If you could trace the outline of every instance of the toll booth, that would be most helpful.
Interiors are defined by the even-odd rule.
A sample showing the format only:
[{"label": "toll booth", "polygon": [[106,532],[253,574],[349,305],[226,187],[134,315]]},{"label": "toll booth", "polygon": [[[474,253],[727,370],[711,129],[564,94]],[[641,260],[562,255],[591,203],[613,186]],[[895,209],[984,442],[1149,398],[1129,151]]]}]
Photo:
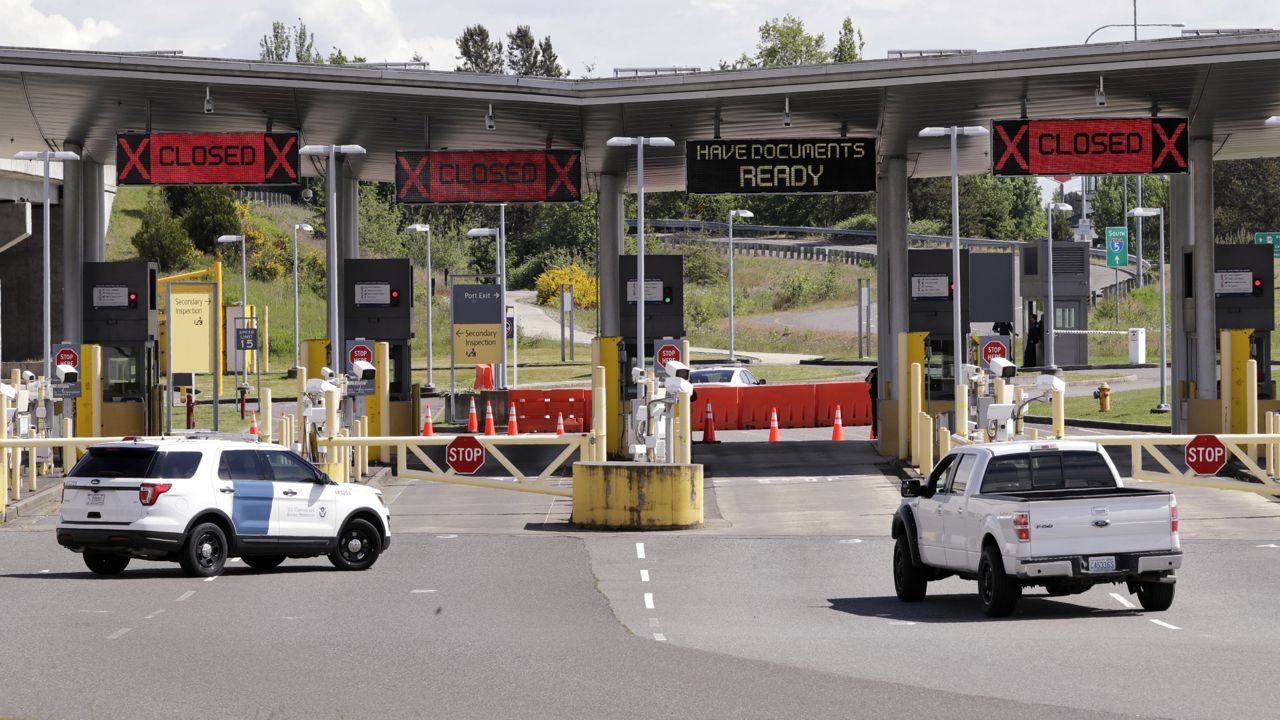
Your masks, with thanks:
[{"label": "toll booth", "polygon": [[[953,315],[955,284],[953,280],[952,251],[948,249],[912,249],[907,252],[910,298],[908,316],[908,330],[912,338],[908,350],[908,363],[921,363],[924,375],[924,405],[930,414],[951,410],[955,398],[954,357],[956,345],[954,334]],[[962,298],[970,296],[970,252],[961,249],[960,256]],[[961,332],[968,336],[971,319],[970,305],[966,302],[961,302]],[[945,408],[936,405],[937,401],[945,401]]]},{"label": "toll booth", "polygon": [[412,264],[406,259],[348,259],[344,261],[343,326],[344,342],[361,338],[389,343],[387,367],[377,369],[389,378],[389,435],[416,435],[413,423],[417,398],[413,396],[411,380],[411,341],[414,336],[412,318],[413,296]]},{"label": "toll booth", "polygon": [[[1229,426],[1222,431],[1242,433],[1246,431],[1246,404],[1243,399],[1246,388],[1246,363],[1251,359],[1256,361],[1256,388],[1259,412],[1280,410],[1271,368],[1270,336],[1275,326],[1273,253],[1271,245],[1219,244],[1215,246],[1214,286],[1216,323],[1220,358],[1220,398],[1231,400]],[[1223,349],[1224,336],[1232,347]]]},{"label": "toll booth", "polygon": [[101,345],[101,402],[102,432],[108,436],[148,435],[162,433],[162,415],[160,411],[157,298],[156,293],[157,268],[154,263],[128,262],[85,262],[83,290],[84,343]]},{"label": "toll booth", "polygon": [[[1089,244],[1085,243],[1059,242],[1053,244],[1054,330],[1088,330],[1090,288]],[[1024,331],[1030,326],[1031,314],[1039,315],[1043,324],[1047,293],[1048,259],[1045,239],[1026,244],[1022,251],[1021,287]],[[1088,365],[1088,335],[1073,334],[1055,334],[1055,364],[1061,366]],[[1034,366],[1044,366],[1045,360],[1046,326],[1044,341],[1040,343]],[[1023,353],[1019,352],[1015,362],[1023,366]]]}]

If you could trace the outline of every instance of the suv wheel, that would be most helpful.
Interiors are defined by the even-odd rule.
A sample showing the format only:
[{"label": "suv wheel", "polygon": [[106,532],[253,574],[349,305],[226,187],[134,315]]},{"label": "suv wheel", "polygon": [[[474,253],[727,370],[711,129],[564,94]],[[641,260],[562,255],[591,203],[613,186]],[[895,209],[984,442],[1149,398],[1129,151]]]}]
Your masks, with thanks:
[{"label": "suv wheel", "polygon": [[1001,556],[995,547],[989,545],[984,549],[980,563],[978,575],[979,595],[984,612],[991,617],[1006,617],[1014,611],[1021,594],[1021,586],[1009,579],[1004,570]]},{"label": "suv wheel", "polygon": [[381,537],[375,527],[367,521],[359,518],[348,521],[338,536],[338,546],[329,556],[332,563],[338,568],[344,570],[366,570],[375,563],[379,555],[381,544]]},{"label": "suv wheel", "polygon": [[198,525],[193,528],[184,547],[179,554],[179,562],[186,575],[194,577],[212,577],[221,573],[226,562],[228,549],[226,537],[221,528],[215,524],[206,522]]},{"label": "suv wheel", "polygon": [[97,575],[108,576],[121,574],[130,562],[130,557],[108,553],[92,552],[84,552],[83,559],[87,568]]}]

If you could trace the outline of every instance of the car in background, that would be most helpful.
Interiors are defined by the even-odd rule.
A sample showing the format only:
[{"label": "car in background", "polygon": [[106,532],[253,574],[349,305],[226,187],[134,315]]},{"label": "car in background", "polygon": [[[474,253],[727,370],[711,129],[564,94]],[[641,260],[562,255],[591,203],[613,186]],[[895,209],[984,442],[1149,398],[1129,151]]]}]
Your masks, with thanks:
[{"label": "car in background", "polygon": [[765,385],[766,381],[758,378],[747,369],[738,367],[712,367],[691,370],[689,380],[693,385],[711,385],[744,386]]}]

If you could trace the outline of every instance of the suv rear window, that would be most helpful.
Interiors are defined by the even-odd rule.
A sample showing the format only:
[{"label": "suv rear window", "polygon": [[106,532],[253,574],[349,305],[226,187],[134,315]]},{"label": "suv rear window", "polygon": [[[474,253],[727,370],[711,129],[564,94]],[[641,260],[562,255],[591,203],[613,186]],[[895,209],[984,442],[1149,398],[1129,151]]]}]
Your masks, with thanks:
[{"label": "suv rear window", "polygon": [[986,494],[1015,493],[1069,489],[1102,488],[1116,487],[1116,483],[1109,466],[1099,453],[1086,451],[1067,451],[1063,452],[1038,452],[1027,455],[1009,455],[992,457],[984,474],[981,492]]},{"label": "suv rear window", "polygon": [[201,453],[192,451],[159,452],[154,448],[139,448],[125,447],[121,448],[90,448],[88,453],[72,470],[70,477],[171,479],[188,479],[194,476],[200,464]]}]

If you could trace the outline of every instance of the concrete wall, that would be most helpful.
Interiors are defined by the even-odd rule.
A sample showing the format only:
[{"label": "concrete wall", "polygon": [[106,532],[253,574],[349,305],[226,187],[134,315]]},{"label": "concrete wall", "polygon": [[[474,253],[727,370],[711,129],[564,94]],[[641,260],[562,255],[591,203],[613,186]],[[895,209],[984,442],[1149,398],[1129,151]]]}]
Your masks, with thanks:
[{"label": "concrete wall", "polygon": [[[32,235],[0,255],[0,362],[6,363],[43,358],[42,279],[43,207],[38,204],[32,204]],[[61,243],[62,224],[61,208],[54,206],[51,213],[52,325],[52,341],[60,341],[62,333],[62,317],[61,308],[62,284]]]}]

